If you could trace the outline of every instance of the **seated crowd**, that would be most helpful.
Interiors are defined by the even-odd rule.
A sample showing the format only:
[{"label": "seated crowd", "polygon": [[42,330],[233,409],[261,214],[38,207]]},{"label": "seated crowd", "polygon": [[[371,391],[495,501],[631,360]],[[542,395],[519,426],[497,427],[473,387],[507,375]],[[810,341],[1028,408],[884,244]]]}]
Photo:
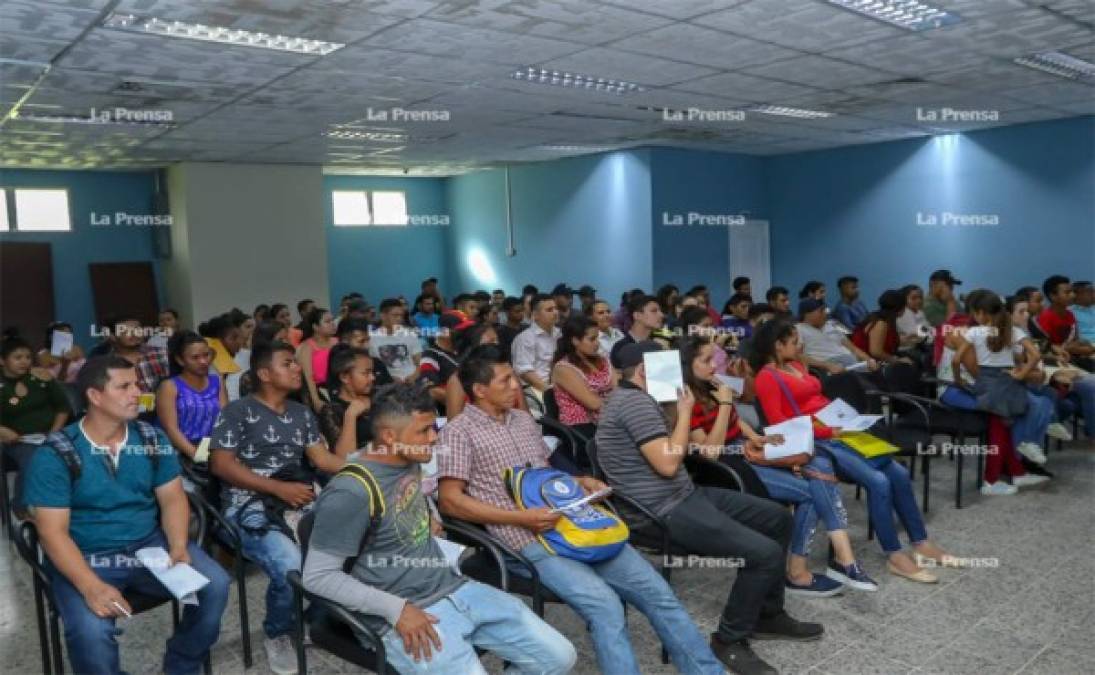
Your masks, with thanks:
[{"label": "seated crowd", "polygon": [[[868,456],[839,428],[813,421],[814,451],[776,458],[766,451],[787,440],[763,428],[823,410],[838,382],[935,398],[945,408],[983,414],[989,430],[982,495],[1000,497],[1048,480],[1046,438],[1072,440],[1066,421],[1095,438],[1095,305],[1091,283],[1055,276],[1004,297],[984,288],[959,296],[953,273],[938,269],[925,290],[916,285],[884,291],[873,311],[860,299],[858,278],[841,276],[831,310],[822,281],[804,284],[793,315],[789,290],[776,285],[754,304],[750,279],[738,278],[720,314],[706,287],[629,290],[615,309],[591,287],[524,288],[520,297],[482,291],[457,295],[447,306],[434,278],[425,280],[416,299],[385,298],[375,311],[359,293],[345,296],[336,312],[302,299],[294,325],[287,304],[260,305],[252,314],[233,309],[190,330],[168,309],[151,332],[134,316],[111,317],[107,337],[86,354],[77,346],[54,349],[49,336],[73,332],[71,324],[50,323],[41,349],[10,331],[3,337],[0,427],[5,466],[17,472],[10,510],[36,525],[74,672],[120,673],[115,621],[130,614],[127,591],[166,597],[166,590],[133,559],[138,549],[156,545],[211,580],[185,608],[161,664],[166,673],[197,673],[218,637],[230,579],[189,537],[188,490],[231,524],[244,556],[268,576],[263,627],[268,664],[275,674],[296,673],[296,607],[288,573],[299,572],[308,591],[362,616],[398,672],[485,673],[476,650],[491,651],[519,672],[567,673],[576,663],[575,646],[515,596],[457,573],[435,537],[450,522],[477,527],[508,557],[510,575],[530,575],[584,619],[602,673],[639,673],[624,607],[629,604],[646,616],[677,670],[688,673],[775,673],[751,648],[750,640],[814,640],[826,632],[821,624],[792,618],[783,607],[786,594],[824,598],[846,591],[878,591],[853,547],[840,482],[865,488],[867,509],[889,574],[914,583],[937,583],[940,569],[965,564],[930,538],[905,465],[888,454]],[[657,548],[664,535],[674,551],[732,562],[736,570],[714,633],[705,637],[663,576],[638,551]],[[557,540],[578,528],[563,509],[525,502],[518,471],[594,496],[595,516],[617,520],[624,535],[609,552],[562,549]],[[666,348],[677,351],[683,385],[668,403],[651,396],[647,361]],[[831,551],[823,573],[809,569],[810,544],[820,522]],[[566,428],[571,442],[548,445],[539,417]],[[297,524],[310,520],[310,538],[300,541]]]}]

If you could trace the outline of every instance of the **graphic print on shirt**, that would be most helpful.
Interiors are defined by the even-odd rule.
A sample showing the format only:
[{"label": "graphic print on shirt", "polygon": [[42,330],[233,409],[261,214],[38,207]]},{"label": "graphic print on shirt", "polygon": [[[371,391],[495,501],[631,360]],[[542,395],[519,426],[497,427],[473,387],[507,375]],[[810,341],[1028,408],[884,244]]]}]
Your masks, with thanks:
[{"label": "graphic print on shirt", "polygon": [[378,347],[378,355],[389,371],[395,372],[399,372],[410,367],[411,363],[410,353],[406,344],[385,344]]},{"label": "graphic print on shirt", "polygon": [[421,492],[421,483],[419,473],[411,471],[401,477],[396,486],[393,508],[393,523],[400,542],[416,547],[423,545],[430,535],[430,518],[426,501]]}]

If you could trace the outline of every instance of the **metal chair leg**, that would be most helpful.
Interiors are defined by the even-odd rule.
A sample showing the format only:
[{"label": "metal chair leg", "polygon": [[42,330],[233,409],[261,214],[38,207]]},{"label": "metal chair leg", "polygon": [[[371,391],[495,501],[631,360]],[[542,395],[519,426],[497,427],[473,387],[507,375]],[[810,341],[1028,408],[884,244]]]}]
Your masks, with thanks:
[{"label": "metal chair leg", "polygon": [[50,633],[53,656],[51,664],[55,675],[64,675],[63,657],[61,639],[62,641],[59,625],[59,618],[54,607],[50,612]]},{"label": "metal chair leg", "polygon": [[245,578],[246,568],[246,563],[243,559],[241,552],[236,551],[236,568],[235,572],[239,602],[240,622],[244,653],[244,662],[245,668],[251,668],[253,664],[251,641],[249,627],[249,620]]},{"label": "metal chair leg", "polygon": [[51,672],[50,657],[50,642],[46,618],[45,601],[43,597],[44,590],[39,579],[35,573],[33,580],[33,589],[35,597],[35,603],[36,617],[42,664],[42,673],[45,675]]},{"label": "metal chair leg", "polygon": [[955,494],[955,500],[956,508],[958,509],[962,508],[962,478],[964,459],[964,453],[958,450],[956,461]]},{"label": "metal chair leg", "polygon": [[926,513],[929,511],[930,464],[930,457],[926,455],[923,459],[922,475],[923,483],[923,495],[922,504],[923,512]]}]

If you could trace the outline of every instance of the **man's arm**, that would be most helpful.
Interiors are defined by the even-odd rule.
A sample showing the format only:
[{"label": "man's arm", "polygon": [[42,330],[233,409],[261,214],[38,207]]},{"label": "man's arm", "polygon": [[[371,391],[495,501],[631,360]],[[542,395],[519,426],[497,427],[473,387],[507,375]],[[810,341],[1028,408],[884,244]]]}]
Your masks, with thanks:
[{"label": "man's arm", "polygon": [[305,453],[311,462],[320,472],[328,475],[332,475],[338,472],[346,463],[345,457],[337,454],[329,449],[325,442],[321,441],[307,447]]},{"label": "man's arm", "polygon": [[254,492],[275,496],[296,508],[314,500],[311,487],[300,483],[284,482],[261,476],[240,463],[233,450],[214,448],[210,454],[209,463],[212,474],[221,480],[235,487]]},{"label": "man's arm", "polygon": [[537,533],[552,529],[560,516],[545,508],[522,510],[507,510],[487,504],[472,497],[465,492],[467,482],[453,477],[442,477],[439,482],[439,506],[442,513],[452,517],[480,524],[511,525],[525,528]]},{"label": "man's arm", "polygon": [[42,547],[51,562],[64,577],[80,592],[91,611],[100,618],[119,617],[133,612],[119,589],[104,582],[94,572],[69,534],[70,508],[33,507],[35,522]]},{"label": "man's arm", "polygon": [[809,356],[803,352],[802,359],[807,366],[833,374],[836,374],[844,371],[844,367],[839,364]]},{"label": "man's arm", "polygon": [[548,387],[535,371],[535,341],[529,340],[527,332],[521,332],[515,339],[513,343],[513,365],[514,371],[522,382],[531,386],[539,391],[543,391]]},{"label": "man's arm", "polygon": [[160,507],[161,517],[161,526],[168,544],[168,551],[172,563],[183,562],[190,562],[187,550],[190,512],[189,503],[184,491],[181,479],[177,477],[155,489],[155,495]]}]

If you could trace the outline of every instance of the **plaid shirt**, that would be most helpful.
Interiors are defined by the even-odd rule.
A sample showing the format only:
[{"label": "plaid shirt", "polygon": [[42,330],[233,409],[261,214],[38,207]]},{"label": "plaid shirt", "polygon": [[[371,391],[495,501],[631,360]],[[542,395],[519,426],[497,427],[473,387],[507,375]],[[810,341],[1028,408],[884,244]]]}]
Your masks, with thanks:
[{"label": "plaid shirt", "polygon": [[135,365],[138,377],[138,384],[143,393],[155,393],[160,381],[170,376],[169,361],[166,351],[161,348],[145,345],[141,349],[142,354],[141,358]]},{"label": "plaid shirt", "polygon": [[[516,506],[506,489],[502,476],[505,468],[520,466],[545,467],[551,451],[544,442],[538,425],[527,412],[515,409],[507,411],[504,422],[500,422],[483,411],[476,405],[470,405],[441,429],[435,451],[438,457],[438,478],[451,477],[467,482],[466,492],[472,498],[501,509],[516,510]],[[517,526],[487,525],[488,532],[516,551],[536,540],[532,532]]]}]

